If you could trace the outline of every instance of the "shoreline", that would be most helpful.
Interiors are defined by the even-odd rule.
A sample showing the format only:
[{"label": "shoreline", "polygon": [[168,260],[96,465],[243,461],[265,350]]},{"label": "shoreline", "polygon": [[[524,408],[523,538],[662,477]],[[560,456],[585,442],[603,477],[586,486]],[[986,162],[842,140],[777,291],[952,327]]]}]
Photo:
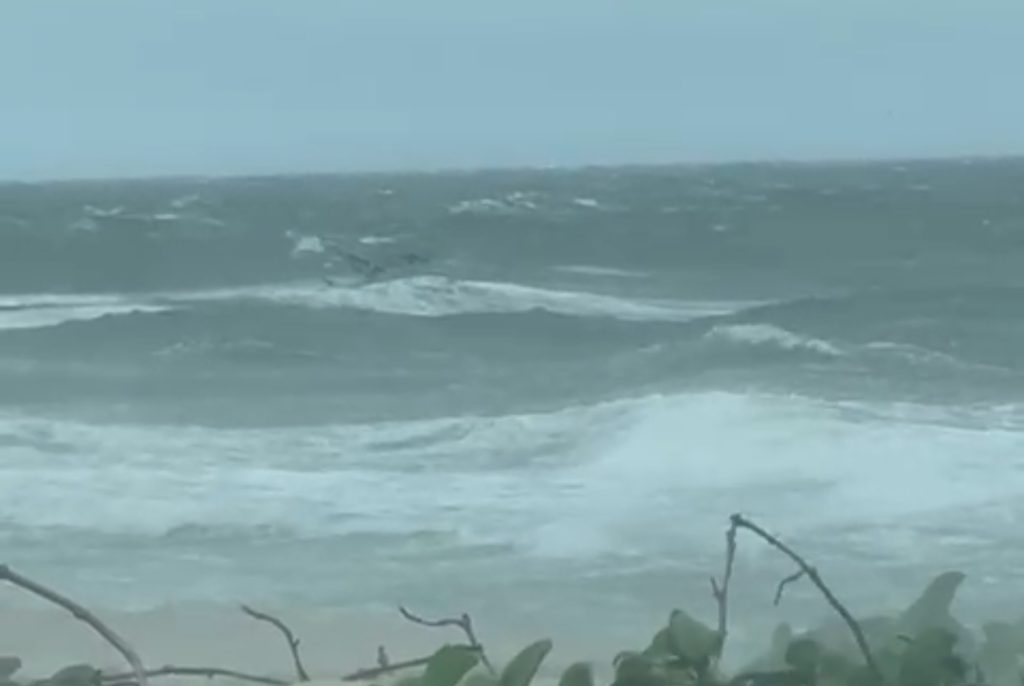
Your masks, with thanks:
[{"label": "shoreline", "polygon": [[[293,663],[281,634],[272,627],[244,615],[241,610],[228,605],[218,608],[184,604],[137,611],[94,609],[98,617],[134,647],[149,670],[166,666],[216,667],[294,681]],[[297,612],[262,606],[258,610],[279,616],[295,633],[305,665],[314,679],[331,678],[376,666],[377,648],[384,645],[392,662],[428,656],[446,643],[465,643],[465,637],[456,629],[433,629],[414,625],[395,612],[324,608]],[[63,610],[45,607],[29,608],[7,602],[8,589],[3,589],[0,598],[0,655],[16,655],[23,661],[18,675],[41,679],[70,664],[88,663],[107,673],[128,672],[123,658],[91,629]],[[477,627],[479,638],[494,661],[502,664],[530,642],[546,636],[523,627],[505,627],[498,617]],[[553,673],[579,660],[593,660],[600,671],[607,656],[628,646],[596,645],[591,637],[575,639],[560,632],[552,637],[556,646],[544,669]],[[202,679],[171,678],[157,681],[195,683]]]}]

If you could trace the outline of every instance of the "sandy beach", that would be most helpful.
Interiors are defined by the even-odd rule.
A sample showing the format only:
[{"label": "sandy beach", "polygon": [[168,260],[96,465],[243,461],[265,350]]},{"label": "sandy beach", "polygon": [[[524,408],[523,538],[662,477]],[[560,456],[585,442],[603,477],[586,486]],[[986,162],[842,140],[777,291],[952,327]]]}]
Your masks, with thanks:
[{"label": "sandy beach", "polygon": [[[141,612],[99,611],[100,618],[134,646],[149,669],[167,665],[217,667],[286,679],[294,678],[292,663],[282,636],[269,625],[257,622],[232,607],[169,606]],[[330,678],[375,665],[378,646],[385,645],[392,662],[428,655],[444,643],[465,641],[456,629],[431,630],[411,625],[398,615],[330,609],[296,612],[263,608],[284,618],[301,641],[301,653],[306,666],[313,678]],[[107,672],[129,671],[122,658],[87,626],[61,610],[45,608],[25,609],[19,601],[16,607],[0,602],[0,655],[16,655],[23,660],[22,676],[44,677],[69,664],[90,663]],[[478,629],[495,661],[501,663],[531,641],[545,636],[530,633],[523,627],[492,627],[489,621]],[[604,656],[584,654],[595,650],[593,644],[585,648],[583,642],[564,635],[553,637],[557,645],[545,668],[548,673],[579,659]]]}]

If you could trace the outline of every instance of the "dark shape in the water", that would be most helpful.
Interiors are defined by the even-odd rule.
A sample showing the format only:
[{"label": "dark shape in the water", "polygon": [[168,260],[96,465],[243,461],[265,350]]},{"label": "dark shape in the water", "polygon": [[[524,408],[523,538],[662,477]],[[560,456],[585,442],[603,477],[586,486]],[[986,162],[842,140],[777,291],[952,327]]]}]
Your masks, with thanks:
[{"label": "dark shape in the water", "polygon": [[348,264],[351,269],[368,280],[374,280],[383,275],[386,270],[384,266],[354,253],[348,252],[341,252],[340,255]]},{"label": "dark shape in the water", "polygon": [[[429,258],[416,253],[403,253],[389,260],[374,261],[350,251],[337,251],[337,256],[344,260],[352,271],[363,277],[364,283],[379,280],[405,268],[426,264],[430,262]],[[330,277],[324,277],[325,284],[332,286],[336,285]]]}]

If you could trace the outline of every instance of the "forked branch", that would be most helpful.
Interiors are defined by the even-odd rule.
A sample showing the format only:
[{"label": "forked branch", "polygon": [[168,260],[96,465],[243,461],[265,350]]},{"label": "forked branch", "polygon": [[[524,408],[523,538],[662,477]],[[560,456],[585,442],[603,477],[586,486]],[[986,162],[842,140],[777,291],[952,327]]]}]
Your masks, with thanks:
[{"label": "forked branch", "polygon": [[712,591],[718,610],[718,619],[717,632],[719,639],[718,661],[723,654],[728,631],[728,594],[734,567],[736,551],[736,540],[737,526],[735,522],[731,522],[726,534],[726,555],[725,566],[721,583],[713,575],[710,580]]},{"label": "forked branch", "polygon": [[0,565],[0,579],[48,601],[68,611],[77,619],[88,625],[123,656],[131,668],[133,677],[137,686],[148,686],[147,673],[137,653],[131,645],[85,608],[57,592],[19,574],[6,565]]},{"label": "forked branch", "polygon": [[491,674],[496,674],[496,671],[488,659],[481,644],[475,634],[471,617],[468,613],[463,613],[459,618],[444,618],[436,620],[427,620],[413,613],[403,606],[399,606],[399,611],[406,620],[418,625],[433,628],[455,627],[461,630],[467,638],[469,646],[479,652],[481,661]]},{"label": "forked branch", "polygon": [[782,579],[777,586],[776,593],[773,600],[773,604],[777,606],[780,604],[786,587],[791,584],[801,579],[805,576],[805,572],[802,569]]},{"label": "forked branch", "polygon": [[244,613],[257,620],[271,624],[281,632],[286,641],[292,656],[295,670],[299,681],[309,681],[310,677],[304,666],[299,652],[300,640],[296,638],[290,628],[281,620],[271,615],[255,610],[248,606],[242,604],[241,608]]},{"label": "forked branch", "polygon": [[781,590],[786,584],[805,575],[821,592],[829,604],[840,616],[852,633],[869,669],[880,684],[885,684],[886,680],[870,648],[858,622],[823,581],[817,570],[800,555],[776,537],[750,520],[737,513],[731,516],[731,525],[737,529],[745,529],[756,535],[788,557],[799,567],[800,574],[789,577],[781,585],[777,596],[781,594]]}]

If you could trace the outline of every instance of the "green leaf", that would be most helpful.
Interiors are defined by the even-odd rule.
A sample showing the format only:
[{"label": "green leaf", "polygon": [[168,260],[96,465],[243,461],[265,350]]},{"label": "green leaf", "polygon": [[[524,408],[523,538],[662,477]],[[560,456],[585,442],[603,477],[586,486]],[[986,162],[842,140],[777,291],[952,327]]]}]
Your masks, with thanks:
[{"label": "green leaf", "polygon": [[901,660],[898,678],[900,686],[935,686],[945,684],[959,683],[962,679],[963,664],[953,652],[957,636],[947,629],[935,628],[922,632],[911,642]]},{"label": "green leaf", "polygon": [[919,597],[904,611],[899,620],[900,630],[911,635],[915,635],[923,630],[939,627],[951,628],[950,608],[957,591],[965,579],[965,575],[958,571],[950,571],[939,575],[931,580]]},{"label": "green leaf", "polygon": [[798,672],[805,676],[813,676],[817,671],[822,652],[818,643],[811,639],[804,638],[793,641],[786,650],[785,661]]},{"label": "green leaf", "polygon": [[594,686],[594,679],[592,667],[587,663],[575,663],[564,671],[559,681],[559,686]]},{"label": "green leaf", "polygon": [[737,678],[734,682],[748,686],[808,686],[808,681],[806,676],[795,670],[789,669],[784,670],[776,670],[744,673]]},{"label": "green leaf", "polygon": [[717,654],[721,648],[721,642],[719,634],[681,610],[675,610],[670,617],[669,630],[674,654],[694,665],[702,665],[707,663],[712,656]]},{"label": "green leaf", "polygon": [[653,659],[676,655],[674,643],[669,628],[663,628],[653,637],[647,649],[642,654]]},{"label": "green leaf", "polygon": [[788,623],[782,622],[776,626],[772,633],[770,645],[771,655],[781,658],[784,656],[789,645],[793,639],[793,631],[791,627]]},{"label": "green leaf", "polygon": [[1014,626],[1006,622],[989,622],[983,625],[983,631],[986,639],[977,656],[977,663],[986,677],[985,682],[994,686],[1021,686],[1021,676],[1019,672],[1018,657],[1020,651]]},{"label": "green leaf", "polygon": [[613,661],[613,665],[616,669],[617,673],[621,670],[630,670],[642,665],[647,666],[651,664],[646,655],[633,651],[622,651],[616,655]]},{"label": "green leaf", "polygon": [[20,658],[13,656],[0,656],[0,681],[8,679],[21,668],[22,664]]},{"label": "green leaf", "polygon": [[654,662],[648,657],[642,654],[633,652],[624,652],[617,656],[614,663],[616,668],[614,686],[667,686],[669,681],[666,675],[657,670]]},{"label": "green leaf", "polygon": [[452,646],[448,645],[443,647],[432,656],[420,681],[423,686],[456,686],[469,671],[478,664],[480,658],[478,652],[465,646]]},{"label": "green leaf", "polygon": [[[876,676],[872,670],[866,666],[861,665],[851,671],[846,680],[846,686],[885,686],[879,682]],[[938,686],[933,684],[932,686]]]},{"label": "green leaf", "polygon": [[536,674],[541,664],[553,647],[552,641],[545,639],[533,643],[518,654],[505,668],[502,672],[499,681],[500,686],[529,686]]},{"label": "green leaf", "polygon": [[100,671],[90,665],[84,664],[80,664],[67,667],[60,670],[50,677],[49,682],[52,686],[98,686],[100,682]]},{"label": "green leaf", "polygon": [[[842,654],[823,650],[818,659],[816,679],[819,683],[834,684],[847,683],[853,673],[860,665]],[[882,656],[876,656],[880,661]]]},{"label": "green leaf", "polygon": [[490,674],[486,673],[470,673],[461,684],[461,686],[498,686],[498,680]]}]

